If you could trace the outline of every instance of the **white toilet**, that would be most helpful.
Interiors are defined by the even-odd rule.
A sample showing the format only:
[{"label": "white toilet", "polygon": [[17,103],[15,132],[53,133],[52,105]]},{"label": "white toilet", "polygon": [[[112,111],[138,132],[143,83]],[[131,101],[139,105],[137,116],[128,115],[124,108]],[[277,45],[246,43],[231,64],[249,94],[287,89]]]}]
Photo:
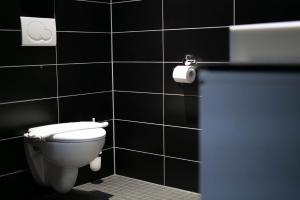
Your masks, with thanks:
[{"label": "white toilet", "polygon": [[101,152],[105,142],[106,131],[102,128],[109,126],[107,122],[102,123],[92,122],[73,122],[71,123],[66,123],[43,126],[29,129],[28,133],[24,134],[24,143],[27,160],[32,174],[37,183],[42,186],[47,186],[52,187],[56,192],[65,193],[71,190],[75,184],[78,172],[78,168],[90,164],[92,170],[99,170],[101,165],[101,161],[98,154]]}]

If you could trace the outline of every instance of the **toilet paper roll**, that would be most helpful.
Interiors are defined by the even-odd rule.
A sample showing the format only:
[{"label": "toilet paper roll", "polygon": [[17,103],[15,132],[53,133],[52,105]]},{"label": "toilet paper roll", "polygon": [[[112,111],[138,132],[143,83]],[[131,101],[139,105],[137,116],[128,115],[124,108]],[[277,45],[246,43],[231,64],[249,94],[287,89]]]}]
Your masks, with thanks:
[{"label": "toilet paper roll", "polygon": [[101,168],[101,157],[98,157],[94,159],[90,164],[90,169],[94,172],[96,172],[100,170]]},{"label": "toilet paper roll", "polygon": [[173,71],[173,80],[174,78],[175,82],[182,83],[190,83],[194,82],[194,81],[196,77],[196,71],[194,67],[195,66],[189,66],[179,65],[178,67],[177,65]]}]

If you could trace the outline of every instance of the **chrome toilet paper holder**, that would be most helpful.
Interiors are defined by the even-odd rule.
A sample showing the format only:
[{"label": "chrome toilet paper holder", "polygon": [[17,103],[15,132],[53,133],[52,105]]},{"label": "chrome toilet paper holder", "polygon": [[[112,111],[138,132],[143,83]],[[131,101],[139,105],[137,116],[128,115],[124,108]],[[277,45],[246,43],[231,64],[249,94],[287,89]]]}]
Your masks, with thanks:
[{"label": "chrome toilet paper holder", "polygon": [[199,63],[198,65],[199,59],[197,59],[194,55],[190,54],[187,54],[183,60],[183,64],[186,66],[191,66],[193,65],[195,69],[197,69],[199,65]]}]

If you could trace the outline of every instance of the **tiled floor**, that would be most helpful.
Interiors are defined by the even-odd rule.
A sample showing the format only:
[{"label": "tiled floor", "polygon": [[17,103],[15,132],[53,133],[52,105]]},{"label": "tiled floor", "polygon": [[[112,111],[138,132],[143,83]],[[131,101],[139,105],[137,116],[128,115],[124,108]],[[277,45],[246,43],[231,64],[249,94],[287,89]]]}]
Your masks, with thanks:
[{"label": "tiled floor", "polygon": [[89,183],[75,187],[70,193],[63,195],[59,195],[55,194],[41,199],[39,200],[200,200],[200,196],[199,194],[177,189],[163,186],[143,181],[121,176],[117,175],[113,175],[93,183]]}]

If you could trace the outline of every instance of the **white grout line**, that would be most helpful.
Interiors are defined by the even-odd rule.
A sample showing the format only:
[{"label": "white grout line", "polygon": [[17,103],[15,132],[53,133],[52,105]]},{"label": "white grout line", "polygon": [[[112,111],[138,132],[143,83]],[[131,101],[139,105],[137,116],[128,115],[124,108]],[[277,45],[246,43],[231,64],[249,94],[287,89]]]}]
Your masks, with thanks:
[{"label": "white grout line", "polygon": [[202,96],[201,95],[191,94],[182,94],[168,93],[163,93],[167,96],[175,96],[190,97],[194,97],[201,98]]},{"label": "white grout line", "polygon": [[201,131],[203,130],[199,128],[185,127],[180,126],[170,125],[164,124],[165,127],[178,128],[185,129],[194,130]]},{"label": "white grout line", "polygon": [[117,34],[132,33],[136,33],[151,32],[160,32],[164,30],[160,29],[147,29],[145,30],[139,30],[125,31],[119,31],[113,32],[113,34]]},{"label": "white grout line", "polygon": [[58,96],[42,98],[33,99],[21,100],[17,101],[1,102],[0,105],[5,105],[10,104],[21,103],[37,101],[48,100],[60,98],[74,97],[78,96],[91,95],[96,94],[109,93],[113,91],[110,90],[108,91],[101,91],[97,92],[85,93],[70,95]]},{"label": "white grout line", "polygon": [[57,33],[72,33],[87,34],[112,34],[110,32],[106,32],[96,31],[57,31]]},{"label": "white grout line", "polygon": [[101,91],[97,92],[85,93],[78,94],[70,95],[59,96],[59,98],[66,98],[70,97],[83,96],[88,95],[99,94],[110,93],[113,91],[109,90],[107,91]]},{"label": "white grout line", "polygon": [[236,0],[233,0],[233,25],[236,25]]},{"label": "white grout line", "polygon": [[130,33],[134,33],[151,32],[168,31],[176,31],[193,30],[198,30],[215,29],[219,29],[228,28],[231,26],[215,26],[211,27],[192,27],[180,28],[164,29],[150,29],[142,30],[126,31],[121,31],[113,32],[113,34],[119,34]]},{"label": "white grout line", "polygon": [[113,147],[108,147],[110,148],[106,148],[102,150],[102,152],[107,151],[115,148]]},{"label": "white grout line", "polygon": [[[153,29],[143,30],[125,31],[120,31],[112,32],[112,34],[116,34],[133,33],[152,32],[167,31],[174,31],[191,30],[198,30],[213,29],[217,29],[228,28],[231,26],[216,26],[214,27],[190,27],[182,28],[164,29]],[[59,33],[78,33],[95,34],[110,34],[110,32],[106,32],[88,31],[70,31],[64,30],[66,31],[56,31]],[[21,30],[11,29],[0,29],[0,31],[5,31],[10,32],[8,31],[15,32],[21,32]],[[115,2],[117,3],[112,3],[115,4],[120,2]],[[123,3],[125,2],[121,2],[119,3]]]},{"label": "white grout line", "polygon": [[[145,184],[150,185],[159,186],[163,188],[175,190],[183,192],[187,194],[196,195],[202,195],[196,192],[189,191],[182,189],[169,186],[162,186],[161,184],[150,182],[143,180],[130,177],[122,175],[111,175],[109,176],[108,176],[102,179],[108,179],[112,177],[110,176],[116,176],[128,179],[128,182],[126,183],[136,183],[137,181],[141,183],[147,183]],[[148,196],[147,196],[148,198],[150,197]]]},{"label": "white grout line", "polygon": [[167,155],[164,157],[168,158],[180,160],[185,161],[197,163],[201,164],[203,162],[199,161],[193,160],[181,158],[176,157],[172,156],[167,156]]},{"label": "white grout line", "polygon": [[[159,64],[163,63],[168,64],[180,64],[183,62],[181,61],[113,61],[114,63],[121,64],[131,63],[144,64],[144,63],[147,64],[155,63]],[[203,61],[201,62],[201,61],[196,63],[201,64],[230,64],[230,62],[226,61],[215,62],[211,61]]]},{"label": "white grout line", "polygon": [[[118,90],[114,90],[114,92],[123,93],[141,94],[146,94],[159,95],[174,96],[190,97],[194,97],[201,98],[201,96],[200,95],[192,94],[183,94],[177,93],[179,94],[173,93],[164,93],[166,92],[158,93],[151,92],[139,91],[134,91]],[[163,86],[164,88],[164,83]]]},{"label": "white grout line", "polygon": [[191,27],[181,28],[165,29],[165,31],[174,31],[189,30],[196,30],[211,29],[219,29],[228,28],[231,26],[215,26],[211,27]]},{"label": "white grout line", "polygon": [[117,90],[113,90],[116,92],[121,93],[126,93],[141,94],[150,94],[159,95],[163,95],[163,93],[158,93],[150,92],[146,92],[132,91]]},{"label": "white grout line", "polygon": [[112,1],[114,0],[110,0],[111,5],[110,6],[110,25],[111,27],[110,31],[111,39],[111,69],[112,75],[111,73],[112,79],[112,102],[113,126],[113,151],[114,169],[114,174],[116,174],[116,153],[115,146],[116,142],[115,135],[115,102],[114,95],[115,97],[114,80],[114,64],[113,59],[114,61],[113,37],[113,14]]},{"label": "white grout line", "polygon": [[27,65],[14,65],[0,66],[0,69],[9,68],[16,68],[31,67],[45,67],[56,66],[56,64],[52,63],[54,64],[41,64]]},{"label": "white grout line", "polygon": [[15,101],[5,102],[1,102],[0,105],[14,104],[19,103],[23,103],[36,101],[47,100],[55,99],[57,98],[56,96],[54,97],[41,98],[35,99],[31,99],[23,100]]},{"label": "white grout line", "polygon": [[155,156],[164,157],[168,158],[181,160],[184,161],[192,162],[201,164],[201,161],[197,161],[188,159],[181,158],[170,156],[165,155],[161,154],[159,154],[147,152],[136,150],[126,148],[120,147],[114,147],[117,149],[129,151],[139,153],[151,155]]},{"label": "white grout line", "polygon": [[0,139],[0,142],[11,140],[21,138],[23,138],[23,136],[15,136],[17,137],[13,137],[2,139]]},{"label": "white grout line", "polygon": [[162,61],[112,61],[115,63],[125,64],[126,63],[136,63],[138,64],[143,63],[147,63],[145,64],[150,63],[155,63],[160,64],[164,62]]},{"label": "white grout line", "polygon": [[110,4],[117,4],[128,3],[135,2],[144,1],[142,0],[126,0],[128,1],[123,1],[113,2]]},{"label": "white grout line", "polygon": [[87,0],[76,0],[74,1],[82,2],[93,3],[106,4],[110,5],[112,3],[99,1]]},{"label": "white grout line", "polygon": [[27,171],[29,171],[29,169],[23,169],[25,170],[21,170],[10,173],[5,174],[1,175],[0,174],[0,178],[6,177],[7,176],[16,174],[21,173]]},{"label": "white grout line", "polygon": [[148,122],[144,122],[131,120],[127,120],[123,119],[115,118],[115,120],[120,121],[134,123],[146,124],[151,125],[159,126],[163,126],[163,124],[154,123]]},{"label": "white grout line", "polygon": [[[162,111],[163,117],[163,124],[165,124],[165,90],[165,78],[164,80],[165,72],[165,62],[164,64],[165,58],[165,53],[164,30],[164,0],[162,0],[162,34],[162,51],[163,69],[163,76],[162,74],[163,80],[162,82],[163,86],[163,103],[162,101],[163,107],[162,105],[163,109]],[[166,178],[165,171],[166,173],[165,165],[166,161],[165,156],[165,128],[163,125],[163,185],[166,185]]]},{"label": "white grout line", "polygon": [[59,66],[76,65],[81,65],[98,64],[109,64],[112,62],[110,61],[108,62],[94,62],[78,63],[62,63],[58,64],[60,63],[54,64],[40,64],[36,65],[38,64],[30,65],[18,65],[4,66],[0,66],[0,69],[9,68],[15,68],[32,67],[49,67],[58,65]]},{"label": "white grout line", "polygon": [[[57,101],[57,123],[60,123],[60,106],[59,91],[59,79],[58,64],[58,60],[57,45],[55,47],[55,53],[56,65],[55,63],[56,71],[56,85]],[[56,0],[54,0],[54,17],[56,21]]]},{"label": "white grout line", "polygon": [[134,123],[146,124],[151,125],[161,126],[170,127],[176,128],[187,129],[200,131],[203,129],[189,127],[185,127],[172,125],[162,124],[147,122],[137,121],[131,120],[127,120],[123,119],[115,118],[115,120],[120,121]]},{"label": "white grout line", "polygon": [[79,63],[62,63],[58,64],[59,66],[74,65],[85,65],[100,64],[109,64],[112,62],[108,61],[110,62],[93,62]]}]

